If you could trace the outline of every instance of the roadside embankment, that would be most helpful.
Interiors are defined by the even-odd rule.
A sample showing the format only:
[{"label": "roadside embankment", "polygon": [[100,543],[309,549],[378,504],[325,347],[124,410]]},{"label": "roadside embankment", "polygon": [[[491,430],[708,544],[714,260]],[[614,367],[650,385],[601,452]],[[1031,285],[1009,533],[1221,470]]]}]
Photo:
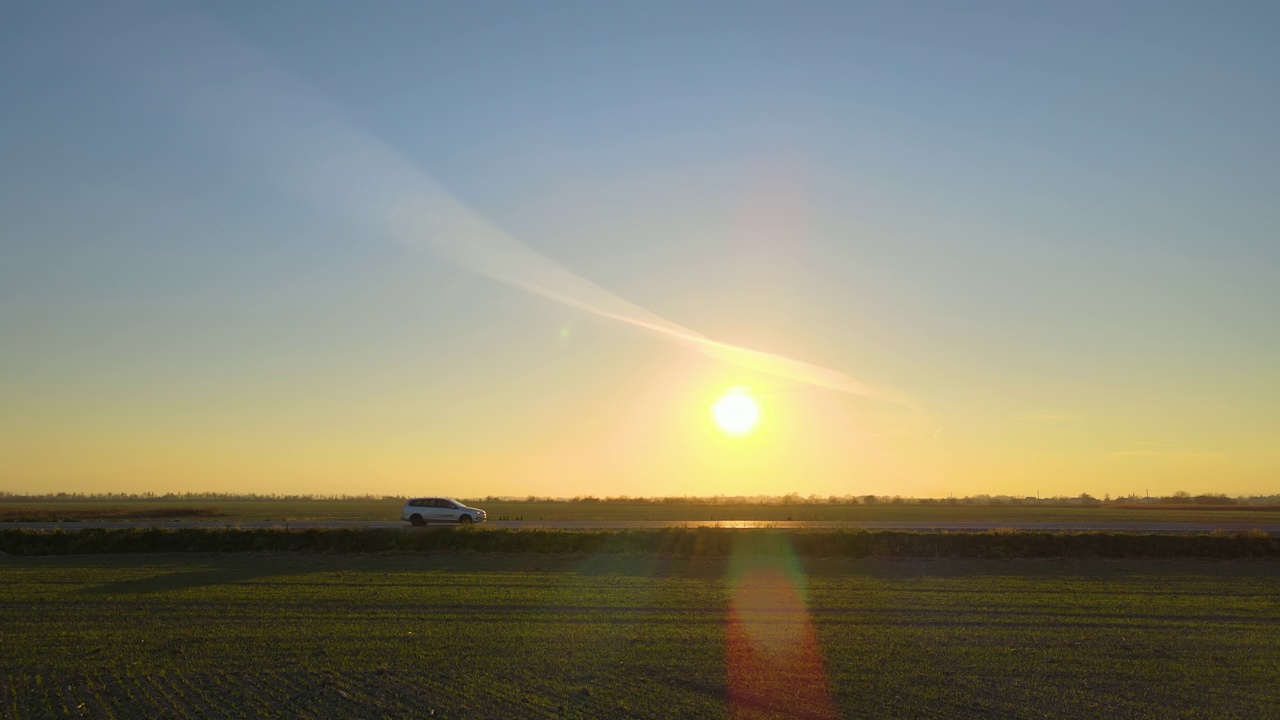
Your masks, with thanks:
[{"label": "roadside embankment", "polygon": [[786,553],[804,557],[948,558],[1280,558],[1280,538],[1261,532],[1198,534],[1146,534],[1107,532],[1058,532],[998,530],[978,533],[844,530],[790,530],[709,528],[599,531],[520,529],[312,529],[297,531],[278,529],[145,529],[88,529],[77,532],[18,530],[0,530],[0,552],[13,555],[61,555],[179,552],[305,552],[360,553],[394,552],[565,553],[616,553],[719,557],[745,553]]}]

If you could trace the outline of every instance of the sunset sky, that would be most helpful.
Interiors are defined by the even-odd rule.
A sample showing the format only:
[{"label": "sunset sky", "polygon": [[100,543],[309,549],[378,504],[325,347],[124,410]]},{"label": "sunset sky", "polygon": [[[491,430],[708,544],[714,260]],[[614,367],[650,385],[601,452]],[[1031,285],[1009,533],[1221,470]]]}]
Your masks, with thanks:
[{"label": "sunset sky", "polygon": [[1068,495],[1280,492],[1280,4],[1269,2],[644,2],[462,2],[0,3],[0,490],[12,492],[236,492],[491,495]]}]

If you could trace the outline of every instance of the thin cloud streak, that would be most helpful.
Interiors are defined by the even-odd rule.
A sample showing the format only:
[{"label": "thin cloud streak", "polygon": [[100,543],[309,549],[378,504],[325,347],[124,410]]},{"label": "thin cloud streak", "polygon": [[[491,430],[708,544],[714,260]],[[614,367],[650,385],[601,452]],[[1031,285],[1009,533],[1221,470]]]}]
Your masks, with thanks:
[{"label": "thin cloud streak", "polygon": [[193,121],[215,133],[266,177],[273,177],[309,201],[345,216],[360,231],[391,237],[405,245],[429,250],[459,267],[580,310],[657,333],[717,359],[798,382],[913,407],[910,403],[839,371],[774,354],[720,342],[649,311],[572,272],[486,220],[389,145],[353,127],[338,108],[306,88],[302,82],[209,19],[191,12],[172,16],[162,24],[150,23],[145,40],[126,51],[154,62],[163,57],[164,72],[140,73],[141,82],[177,99]]},{"label": "thin cloud streak", "polygon": [[[404,244],[424,246],[460,266],[512,286],[598,316],[639,327],[668,337],[709,355],[740,366],[796,381],[865,397],[907,404],[882,390],[857,381],[842,372],[774,354],[719,342],[660,316],[613,293],[561,266],[487,221],[430,180],[413,171],[405,171],[399,188],[414,188],[389,210],[393,235]],[[350,167],[342,174],[346,177],[386,178],[373,167]],[[384,155],[381,160],[391,164],[399,158]],[[388,186],[386,197],[394,197]]]}]

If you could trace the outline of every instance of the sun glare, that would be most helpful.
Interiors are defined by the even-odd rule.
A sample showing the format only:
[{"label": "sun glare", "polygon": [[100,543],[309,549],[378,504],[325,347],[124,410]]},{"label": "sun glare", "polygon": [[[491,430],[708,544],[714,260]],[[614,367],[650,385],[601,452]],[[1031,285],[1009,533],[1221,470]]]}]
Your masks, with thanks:
[{"label": "sun glare", "polygon": [[735,436],[745,435],[754,430],[760,420],[760,407],[745,387],[734,387],[725,392],[710,408],[715,423],[724,433]]}]

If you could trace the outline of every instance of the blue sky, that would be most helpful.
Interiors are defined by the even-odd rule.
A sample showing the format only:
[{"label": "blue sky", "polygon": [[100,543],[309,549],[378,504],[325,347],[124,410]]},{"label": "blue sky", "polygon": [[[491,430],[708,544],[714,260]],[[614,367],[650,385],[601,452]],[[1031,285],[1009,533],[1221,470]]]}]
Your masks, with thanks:
[{"label": "blue sky", "polygon": [[[1140,481],[1196,491],[1273,492],[1280,463],[1280,174],[1277,10],[1272,3],[315,3],[5,4],[0,19],[0,369],[0,488],[412,491],[424,476],[448,478],[456,493],[663,494],[681,491],[947,494],[974,492],[1132,492]],[[391,180],[313,176],[349,154],[372,153],[394,178],[436,183],[487,223],[561,268],[669,322],[721,341],[830,368],[910,400],[910,408],[753,375],[637,329],[540,297],[379,233],[369,217]],[[741,381],[778,397],[774,433],[743,449],[681,430],[718,386]]]}]

